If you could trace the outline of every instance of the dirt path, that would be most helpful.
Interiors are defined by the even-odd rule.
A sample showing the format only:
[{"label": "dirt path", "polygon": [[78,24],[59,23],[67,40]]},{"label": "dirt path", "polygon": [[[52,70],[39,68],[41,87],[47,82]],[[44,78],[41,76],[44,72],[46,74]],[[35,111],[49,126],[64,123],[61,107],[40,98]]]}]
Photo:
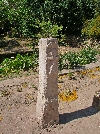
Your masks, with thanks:
[{"label": "dirt path", "polygon": [[[32,73],[23,74],[23,76],[22,77],[3,80],[1,78],[0,83],[0,134],[52,134],[99,134],[100,132],[100,112],[93,108],[92,105],[93,98],[95,91],[100,90],[100,70],[92,73],[94,75],[87,74],[83,76],[85,77],[81,77],[79,73],[75,73],[75,79],[73,79],[69,80],[67,76],[60,78],[59,76],[59,81],[63,81],[58,83],[59,87],[59,91],[67,89],[71,89],[71,90],[75,89],[77,90],[78,98],[77,100],[70,102],[64,102],[59,100],[59,112],[60,124],[58,125],[54,125],[53,127],[42,130],[37,127],[36,118],[35,119],[36,109],[36,100],[38,85],[38,73],[30,72]],[[94,67],[92,63],[90,68]],[[92,77],[92,76],[96,76],[97,77]]]}]

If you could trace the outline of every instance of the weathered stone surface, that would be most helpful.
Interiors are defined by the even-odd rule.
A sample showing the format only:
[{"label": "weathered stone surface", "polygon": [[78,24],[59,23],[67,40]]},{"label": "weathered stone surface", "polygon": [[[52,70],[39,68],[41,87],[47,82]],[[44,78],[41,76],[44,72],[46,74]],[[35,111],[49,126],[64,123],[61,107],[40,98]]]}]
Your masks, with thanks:
[{"label": "weathered stone surface", "polygon": [[92,106],[96,108],[98,110],[100,110],[100,90],[98,91],[96,91],[94,96]]},{"label": "weathered stone surface", "polygon": [[43,38],[39,40],[39,88],[37,100],[36,110],[36,114],[39,125],[44,128],[45,127],[60,123],[59,122],[59,118],[58,105],[58,84],[57,86],[58,78],[58,43],[57,39],[51,38]]},{"label": "weathered stone surface", "polygon": [[59,122],[59,118],[58,105],[58,84],[57,86],[58,78],[58,44],[57,39],[49,38],[43,38],[39,40],[39,89],[38,93],[36,109],[37,119],[40,126],[44,128],[45,127],[60,123]]}]

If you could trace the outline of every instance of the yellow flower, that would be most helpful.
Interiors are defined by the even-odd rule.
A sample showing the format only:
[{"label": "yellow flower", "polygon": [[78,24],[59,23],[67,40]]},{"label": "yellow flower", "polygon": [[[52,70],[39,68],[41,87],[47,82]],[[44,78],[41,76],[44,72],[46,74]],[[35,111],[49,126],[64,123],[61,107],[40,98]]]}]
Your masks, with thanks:
[{"label": "yellow flower", "polygon": [[77,92],[76,94],[76,90],[70,91],[70,90],[67,92],[62,92],[58,94],[58,96],[60,100],[68,102],[76,100],[78,97]]}]

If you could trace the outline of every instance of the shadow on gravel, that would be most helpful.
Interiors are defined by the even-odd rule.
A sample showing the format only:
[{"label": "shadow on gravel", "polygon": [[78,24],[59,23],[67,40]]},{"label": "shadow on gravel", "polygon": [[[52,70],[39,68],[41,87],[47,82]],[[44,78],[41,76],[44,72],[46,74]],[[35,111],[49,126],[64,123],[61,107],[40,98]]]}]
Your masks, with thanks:
[{"label": "shadow on gravel", "polygon": [[89,107],[88,107],[84,109],[79,110],[74,112],[68,113],[64,113],[59,115],[59,120],[60,124],[65,124],[73,120],[80,118],[91,116],[97,113],[99,111],[95,109],[91,106]]}]

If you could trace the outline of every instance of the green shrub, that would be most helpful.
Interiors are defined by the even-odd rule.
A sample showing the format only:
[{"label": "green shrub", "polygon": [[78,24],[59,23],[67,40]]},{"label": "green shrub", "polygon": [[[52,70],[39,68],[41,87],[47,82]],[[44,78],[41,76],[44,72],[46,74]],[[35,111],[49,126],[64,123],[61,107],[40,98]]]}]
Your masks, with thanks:
[{"label": "green shrub", "polygon": [[52,23],[53,24],[58,24],[58,26],[63,26],[63,34],[77,34],[81,32],[82,24],[83,26],[83,21],[90,18],[90,19],[94,16],[95,10],[95,9],[97,6],[97,1],[91,0],[73,0],[60,0],[56,1],[50,0],[40,1],[42,0],[38,0],[32,1],[34,0],[29,0],[28,3],[30,7],[30,4],[34,13],[35,11],[35,15],[39,18],[40,21],[46,21],[50,20]]},{"label": "green shrub", "polygon": [[96,50],[90,47],[85,48],[87,49],[82,49],[79,53],[73,52],[69,52],[62,55],[60,55],[59,61],[58,66],[59,64],[59,69],[61,70],[65,68],[66,69],[67,68],[71,68],[76,67],[82,65],[88,64],[92,62],[96,62],[96,58],[97,52]]},{"label": "green shrub", "polygon": [[[52,0],[42,0],[44,1],[38,0],[34,0],[36,1],[30,0],[7,0],[8,3],[4,3],[4,0],[1,1],[0,2],[0,28],[1,28],[5,29],[2,31],[8,32],[10,29],[11,35],[10,33],[11,36],[26,37],[34,37],[39,33],[43,32],[43,29],[39,28],[43,25],[40,26],[39,21],[44,25],[44,22],[46,22],[48,26],[48,21],[50,21],[52,25],[53,26],[55,27],[55,25],[60,26],[58,27],[63,26],[62,31],[59,32],[60,35],[62,33],[68,35],[68,34],[72,35],[76,34],[81,34],[81,30],[84,22],[86,19],[91,19],[94,15],[98,6],[99,2],[99,0],[60,0],[56,1]],[[44,33],[46,30],[44,26],[44,28]],[[52,30],[58,29],[51,27],[54,29]]]},{"label": "green shrub", "polygon": [[93,37],[97,38],[100,37],[100,15],[97,16],[97,17],[90,20],[88,20],[86,21],[82,30],[82,34],[89,37]]},{"label": "green shrub", "polygon": [[60,27],[56,24],[53,25],[50,21],[44,22],[46,21],[41,21],[43,22],[39,22],[40,33],[39,31],[38,36],[40,38],[53,37],[58,37],[59,36],[58,32],[62,30],[62,26],[60,26]]},{"label": "green shrub", "polygon": [[6,33],[10,31],[10,36],[13,37],[34,37],[32,36],[38,32],[37,20],[38,18],[39,17],[35,18],[34,13],[30,6],[27,5],[27,0],[21,0],[23,1],[17,0],[7,0],[8,3],[4,3],[4,1],[1,1],[0,4],[0,28],[2,28]]},{"label": "green shrub", "polygon": [[10,21],[11,27],[11,31],[13,34],[11,35],[15,36],[18,35],[18,37],[32,37],[36,32],[37,34],[38,29],[37,22],[37,18],[34,17],[34,13],[31,8],[31,6],[30,8],[27,4],[27,0],[21,0],[23,1],[17,0],[19,1],[15,0],[13,0],[9,1],[10,10],[9,8],[8,12],[8,20]]},{"label": "green shrub", "polygon": [[7,58],[0,64],[0,74],[3,74],[16,73],[22,70],[27,70],[31,69],[35,70],[37,68],[38,64],[38,52],[35,50],[32,55],[28,56],[30,55],[27,54],[23,56],[19,54],[17,55],[15,59]]},{"label": "green shrub", "polygon": [[79,56],[79,60],[81,66],[82,65],[88,64],[92,62],[96,62],[96,60],[97,50],[94,49],[90,47],[86,47],[88,48],[84,48],[81,52],[80,50]]},{"label": "green shrub", "polygon": [[62,54],[64,55],[61,54],[59,55],[58,68],[60,70],[68,68],[67,55],[67,53]]},{"label": "green shrub", "polygon": [[10,23],[8,19],[8,4],[2,1],[0,1],[0,35],[3,34],[5,34],[9,29],[10,31]]},{"label": "green shrub", "polygon": [[52,24],[52,26],[58,25],[59,27],[62,26],[63,26],[63,31],[62,29],[63,34],[79,34],[81,33],[81,29],[83,25],[84,20],[89,19],[90,19],[94,16],[96,9],[98,3],[96,2],[99,0],[94,1],[94,0],[70,0],[57,0],[59,1],[47,0],[43,1],[39,0],[34,0],[36,1],[30,0],[7,0],[8,3],[5,4],[3,0],[1,1],[0,2],[0,29],[1,27],[6,30],[4,31],[7,32],[10,30],[12,32],[11,36],[28,37],[32,37],[36,36],[36,34],[40,33],[42,29],[40,28],[39,30],[39,26],[42,24],[39,25],[38,20],[42,23],[46,22],[48,24],[49,19]]}]

